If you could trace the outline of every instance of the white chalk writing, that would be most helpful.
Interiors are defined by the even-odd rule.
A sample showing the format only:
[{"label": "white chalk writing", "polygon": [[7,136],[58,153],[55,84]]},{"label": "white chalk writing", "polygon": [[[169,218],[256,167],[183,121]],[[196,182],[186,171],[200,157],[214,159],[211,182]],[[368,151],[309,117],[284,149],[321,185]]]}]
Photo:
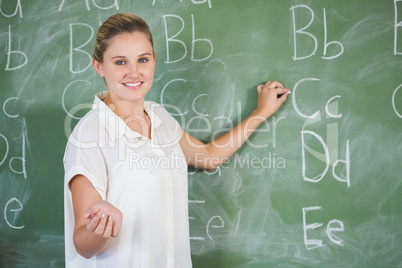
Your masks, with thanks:
[{"label": "white chalk writing", "polygon": [[[14,217],[15,215],[16,217],[18,213],[23,210],[23,206],[20,201],[16,198],[14,197],[7,202],[4,209],[4,218],[6,222],[8,225],[9,226],[14,229],[20,229],[24,228],[24,225],[20,226],[16,226],[11,223],[10,224],[8,213],[9,212],[15,213]],[[8,208],[13,205],[16,203],[18,207],[16,208]],[[14,218],[16,218],[15,216]]]},{"label": "white chalk writing", "polygon": [[8,18],[10,18],[14,16],[18,13],[21,18],[23,17],[22,9],[21,0],[17,0],[16,3],[17,1],[15,12],[9,15],[4,13],[1,7],[2,5],[2,0],[0,0],[0,13],[4,16]]},{"label": "white chalk writing", "polygon": [[[11,32],[11,25],[9,25],[9,38],[7,56],[7,61],[5,70],[7,71],[11,71],[19,69],[26,65],[28,63],[28,59],[27,55],[23,52],[21,51],[11,50],[12,48],[11,39],[12,41]],[[10,67],[11,63],[11,55],[15,54],[13,55],[19,55],[23,57],[23,63],[13,67]]]},{"label": "white chalk writing", "polygon": [[[70,59],[70,72],[74,74],[78,74],[83,72],[89,68],[91,66],[92,56],[91,54],[84,50],[82,50],[82,48],[91,42],[94,35],[94,31],[93,27],[87,24],[83,23],[72,23],[69,25],[70,33],[70,53],[69,51]],[[88,28],[90,31],[90,35],[89,37],[84,43],[77,47],[74,47],[74,30],[73,32],[74,27],[84,27]],[[87,58],[87,62],[85,66],[84,64],[85,67],[80,69],[78,65],[75,69],[73,61],[75,53],[82,53],[79,55],[85,55]],[[81,28],[78,31],[82,33],[84,30]]]},{"label": "white chalk writing", "polygon": [[[163,16],[165,29],[166,45],[166,52],[167,54],[165,63],[171,64],[172,63],[176,63],[182,61],[186,57],[188,52],[186,43],[183,41],[176,38],[183,32],[185,26],[185,22],[183,18],[177,15],[172,14],[168,14]],[[193,13],[191,16],[192,26],[192,31],[191,54],[191,61],[204,61],[208,59],[212,56],[213,52],[213,45],[212,41],[206,38],[195,38],[195,21]],[[209,47],[209,54],[206,56],[200,58],[196,58],[195,54],[196,48],[196,43],[207,43]],[[182,52],[182,56],[178,59],[172,60],[170,54],[170,44],[172,43],[179,44],[183,48]],[[170,22],[173,19],[180,22],[181,26],[179,31],[177,31],[174,35],[170,36],[169,35],[168,18]],[[176,49],[177,51],[177,46]]]},{"label": "white chalk writing", "polygon": [[[314,12],[309,6],[305,5],[297,5],[291,7],[293,23],[293,31],[294,51],[293,60],[301,60],[309,58],[315,55],[318,47],[318,41],[315,35],[310,32],[305,31],[310,27],[314,20]],[[323,13],[324,35],[324,43],[323,54],[321,58],[328,60],[336,58],[343,54],[344,48],[342,44],[338,41],[334,41],[328,42],[327,24],[326,17],[326,11],[323,7]],[[312,49],[311,53],[305,56],[298,56],[298,37],[300,35],[309,37],[313,40],[314,44],[314,48]],[[296,26],[296,9],[303,9],[307,10],[310,14],[311,18],[309,22],[304,27],[298,28]],[[327,50],[330,45],[336,45],[341,48],[339,53],[332,56],[327,56]]]},{"label": "white chalk writing", "polygon": [[[304,243],[308,250],[325,246],[321,239],[309,239],[307,234],[309,230],[319,229],[322,225],[323,227],[323,223],[313,223],[307,224],[306,213],[312,211],[322,210],[322,207],[318,206],[308,207],[302,208],[303,216]],[[343,222],[339,220],[334,219],[329,221],[326,228],[326,233],[331,242],[340,246],[344,245],[342,240],[335,235],[334,232],[344,232],[344,226]]]},{"label": "white chalk writing", "polygon": [[393,109],[396,114],[399,118],[402,118],[402,112],[398,112],[395,101],[395,97],[398,91],[402,86],[402,84],[398,86],[395,90],[392,95],[392,103]]},{"label": "white chalk writing", "polygon": [[[92,0],[92,4],[97,8],[102,10],[106,10],[111,9],[114,7],[117,9],[115,10],[119,10],[119,7],[118,0],[112,0],[113,2],[113,4],[107,7],[102,7],[97,4],[95,0]],[[66,0],[62,0],[59,6],[58,11],[61,11],[64,5],[65,1]],[[86,7],[89,12],[90,10],[89,0],[85,0]]]},{"label": "white chalk writing", "polygon": [[400,21],[398,21],[398,3],[401,2],[402,2],[402,0],[394,0],[394,11],[395,15],[394,30],[394,55],[402,55],[402,51],[398,51],[398,31],[402,25],[402,20]]}]

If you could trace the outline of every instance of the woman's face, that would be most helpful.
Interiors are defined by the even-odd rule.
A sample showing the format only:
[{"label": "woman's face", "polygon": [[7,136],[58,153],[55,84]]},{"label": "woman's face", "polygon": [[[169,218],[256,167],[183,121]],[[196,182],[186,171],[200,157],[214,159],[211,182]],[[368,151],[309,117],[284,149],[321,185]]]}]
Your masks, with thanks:
[{"label": "woman's face", "polygon": [[125,101],[136,102],[142,100],[151,88],[153,81],[155,66],[155,56],[153,52],[153,48],[150,42],[144,34],[139,32],[128,33],[120,34],[111,39],[109,46],[104,53],[103,58],[103,64],[93,59],[93,65],[96,71],[100,76],[105,78],[111,100],[116,102]]}]

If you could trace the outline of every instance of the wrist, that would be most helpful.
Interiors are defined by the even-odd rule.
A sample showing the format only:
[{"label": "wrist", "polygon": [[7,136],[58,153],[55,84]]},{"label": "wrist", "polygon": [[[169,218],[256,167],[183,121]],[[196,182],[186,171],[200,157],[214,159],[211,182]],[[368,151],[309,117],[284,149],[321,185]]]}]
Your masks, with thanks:
[{"label": "wrist", "polygon": [[257,110],[255,110],[251,113],[250,118],[254,119],[252,120],[260,121],[260,123],[261,123],[270,117],[270,115],[267,115],[267,114],[256,109]]}]

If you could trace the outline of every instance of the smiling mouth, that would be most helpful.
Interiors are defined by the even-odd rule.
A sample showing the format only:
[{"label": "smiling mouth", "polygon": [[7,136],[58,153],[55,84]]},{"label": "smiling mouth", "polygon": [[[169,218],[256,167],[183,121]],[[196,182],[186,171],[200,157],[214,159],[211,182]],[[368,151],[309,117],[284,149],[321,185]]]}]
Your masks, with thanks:
[{"label": "smiling mouth", "polygon": [[130,82],[128,83],[124,83],[122,84],[128,87],[137,87],[141,85],[143,83],[141,82],[136,82],[134,83]]}]

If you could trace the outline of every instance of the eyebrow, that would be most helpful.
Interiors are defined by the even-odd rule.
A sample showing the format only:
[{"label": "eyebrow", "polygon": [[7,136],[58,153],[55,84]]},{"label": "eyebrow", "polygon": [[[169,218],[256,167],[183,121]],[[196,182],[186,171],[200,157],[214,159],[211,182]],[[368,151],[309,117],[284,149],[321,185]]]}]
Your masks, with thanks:
[{"label": "eyebrow", "polygon": [[[148,52],[138,55],[138,57],[148,56],[152,56],[152,54]],[[125,56],[115,56],[110,59],[114,60],[112,59],[124,58],[128,58]]]},{"label": "eyebrow", "polygon": [[140,57],[145,56],[152,56],[152,54],[148,52],[146,52],[144,53],[139,55]]}]

